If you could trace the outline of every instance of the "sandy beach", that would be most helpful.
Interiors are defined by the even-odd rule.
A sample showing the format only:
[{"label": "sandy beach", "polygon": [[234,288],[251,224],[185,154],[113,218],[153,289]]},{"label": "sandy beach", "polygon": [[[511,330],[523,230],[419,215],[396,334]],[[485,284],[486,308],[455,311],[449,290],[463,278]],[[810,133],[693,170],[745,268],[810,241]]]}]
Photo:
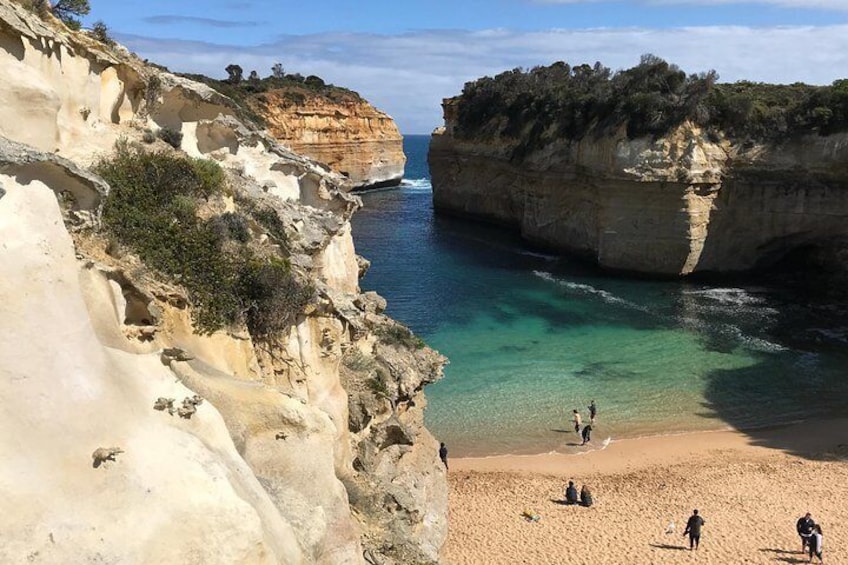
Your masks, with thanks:
[{"label": "sandy beach", "polygon": [[[752,431],[718,431],[614,441],[604,449],[577,455],[545,455],[450,459],[450,532],[443,559],[449,564],[667,564],[806,563],[795,528],[795,521],[808,510],[823,528],[825,564],[848,564],[848,502],[848,420],[827,420]],[[591,486],[596,503],[590,508],[561,505],[567,480]],[[693,509],[697,507],[705,520],[700,549],[691,553],[682,532]],[[541,516],[537,523],[521,518],[525,509]],[[665,533],[673,521],[675,533]]]}]

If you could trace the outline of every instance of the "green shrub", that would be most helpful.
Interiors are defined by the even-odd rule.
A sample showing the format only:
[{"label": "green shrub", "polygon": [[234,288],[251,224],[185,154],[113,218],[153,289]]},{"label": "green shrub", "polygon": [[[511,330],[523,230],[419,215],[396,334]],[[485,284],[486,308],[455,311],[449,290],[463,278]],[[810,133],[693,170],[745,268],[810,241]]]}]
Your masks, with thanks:
[{"label": "green shrub", "polygon": [[[103,226],[110,236],[136,253],[144,262],[187,290],[196,328],[202,332],[211,332],[243,321],[256,339],[267,339],[290,324],[313,295],[312,288],[298,283],[286,262],[278,257],[260,258],[249,246],[249,235],[244,218],[226,214],[203,221],[197,217],[197,210],[204,200],[225,190],[224,174],[214,162],[188,158],[168,152],[146,152],[130,149],[125,143],[118,145],[115,155],[98,163],[94,168],[110,185],[111,189],[104,203]],[[230,240],[238,243],[225,245]]]},{"label": "green shrub", "polygon": [[411,349],[422,349],[426,344],[422,339],[416,336],[406,327],[400,324],[395,323],[378,327],[375,332],[384,344],[402,346]]},{"label": "green shrub", "polygon": [[652,55],[644,55],[638,66],[614,73],[599,63],[572,67],[564,62],[528,70],[516,69],[467,83],[457,100],[456,137],[470,139],[500,138],[513,142],[513,159],[520,161],[529,153],[555,140],[579,140],[590,134],[605,135],[625,125],[628,137],[663,135],[687,119],[712,131],[723,131],[740,138],[773,141],[792,135],[818,132],[823,134],[848,130],[848,81],[837,81],[831,86],[820,87],[801,84],[775,85],[744,82],[718,85],[716,72],[688,75],[674,65]]},{"label": "green shrub", "polygon": [[210,218],[207,222],[211,229],[223,239],[229,239],[241,243],[247,243],[250,238],[250,232],[246,218],[239,214],[231,212],[227,212],[221,215]]},{"label": "green shrub", "polygon": [[344,355],[341,360],[343,365],[350,370],[360,372],[371,371],[377,366],[374,358],[364,354],[362,351],[355,347],[351,347]]},{"label": "green shrub", "polygon": [[111,46],[115,45],[115,41],[111,38],[107,25],[102,21],[98,21],[93,24],[91,31],[91,36],[96,40],[104,44]]},{"label": "green shrub", "polygon": [[387,376],[383,370],[378,369],[375,376],[369,379],[367,383],[368,388],[378,397],[389,399],[391,399],[392,395],[387,383]]},{"label": "green shrub", "polygon": [[180,149],[183,137],[182,132],[166,126],[158,130],[157,135],[162,140],[170,145],[175,149]]}]

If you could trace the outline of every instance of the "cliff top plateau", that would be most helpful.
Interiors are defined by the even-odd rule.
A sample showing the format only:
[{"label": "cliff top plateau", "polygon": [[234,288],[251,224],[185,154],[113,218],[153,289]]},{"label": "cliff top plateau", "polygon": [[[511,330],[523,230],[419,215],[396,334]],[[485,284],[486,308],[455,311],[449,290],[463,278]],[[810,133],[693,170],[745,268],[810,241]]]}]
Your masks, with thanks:
[{"label": "cliff top plateau", "polygon": [[848,80],[837,80],[832,86],[772,85],[750,83],[718,84],[715,72],[691,75],[649,54],[634,68],[614,73],[600,64],[572,67],[562,62],[525,71],[518,69],[467,83],[461,95],[444,101],[445,126],[435,132],[429,155],[435,208],[517,228],[525,239],[555,251],[582,256],[608,270],[646,275],[671,276],[763,270],[781,264],[806,264],[813,271],[844,271],[848,245]]}]

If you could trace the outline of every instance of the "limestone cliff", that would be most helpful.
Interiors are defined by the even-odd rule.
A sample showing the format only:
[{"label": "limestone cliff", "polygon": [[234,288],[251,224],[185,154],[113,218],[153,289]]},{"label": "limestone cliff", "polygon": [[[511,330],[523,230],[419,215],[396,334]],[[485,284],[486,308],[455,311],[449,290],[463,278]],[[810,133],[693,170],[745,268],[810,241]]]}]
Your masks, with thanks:
[{"label": "limestone cliff", "polygon": [[392,118],[352,93],[329,98],[309,90],[292,88],[271,90],[251,97],[247,102],[256,114],[262,117],[270,133],[282,144],[298,153],[327,164],[335,171],[349,178],[356,188],[367,188],[398,185],[403,177],[406,159],[403,150],[402,137]]},{"label": "limestone cliff", "polygon": [[794,136],[781,142],[757,143],[714,132],[708,133],[688,121],[662,136],[628,137],[625,127],[599,135],[592,134],[574,142],[563,138],[535,149],[518,161],[513,157],[520,139],[464,139],[453,134],[457,124],[456,99],[445,100],[445,126],[434,133],[429,156],[436,209],[500,223],[519,230],[525,239],[557,251],[582,255],[608,269],[667,276],[684,275],[697,272],[734,272],[769,266],[796,249],[828,247],[848,233],[848,134]]},{"label": "limestone cliff", "polygon": [[[238,122],[230,100],[207,87],[148,66],[121,48],[109,48],[4,1],[0,3],[0,256],[3,264],[0,345],[0,437],[1,563],[385,563],[436,562],[446,534],[447,488],[435,441],[423,425],[424,385],[441,377],[442,357],[414,340],[407,330],[382,314],[386,302],[373,293],[361,293],[357,282],[365,261],[356,256],[348,221],[359,205],[347,180]],[[257,341],[242,323],[214,333],[197,333],[192,314],[197,307],[182,285],[151,268],[102,230],[101,211],[113,188],[85,167],[112,151],[116,141],[139,149],[213,159],[224,169],[229,190],[209,199],[200,213],[212,216],[263,207],[285,233],[270,233],[260,222],[246,222],[244,238],[268,255],[283,258],[297,276],[312,281],[313,295],[285,330]],[[175,146],[174,150],[154,133],[166,131]]]}]

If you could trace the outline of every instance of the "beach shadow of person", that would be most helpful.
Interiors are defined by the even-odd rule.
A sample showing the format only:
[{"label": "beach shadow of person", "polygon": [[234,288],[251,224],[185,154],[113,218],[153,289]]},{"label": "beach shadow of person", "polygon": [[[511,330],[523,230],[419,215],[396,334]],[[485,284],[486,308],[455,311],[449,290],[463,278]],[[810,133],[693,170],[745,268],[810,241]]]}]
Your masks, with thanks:
[{"label": "beach shadow of person", "polygon": [[768,552],[778,554],[797,554],[797,552],[795,551],[782,549],[770,548],[762,548],[758,551],[764,552]]},{"label": "beach shadow of person", "polygon": [[572,434],[576,433],[573,429],[551,429],[550,431],[558,433],[572,433]]},{"label": "beach shadow of person", "polygon": [[784,557],[775,557],[774,561],[782,562],[792,564],[796,564],[809,563],[808,560],[795,557]]},{"label": "beach shadow of person", "polygon": [[558,505],[567,506],[580,506],[579,504],[575,503],[570,503],[563,499],[548,499],[551,500],[549,501]]},{"label": "beach shadow of person", "polygon": [[688,550],[688,548],[684,546],[680,545],[662,544],[657,544],[651,543],[650,546],[655,548],[669,550]]}]

